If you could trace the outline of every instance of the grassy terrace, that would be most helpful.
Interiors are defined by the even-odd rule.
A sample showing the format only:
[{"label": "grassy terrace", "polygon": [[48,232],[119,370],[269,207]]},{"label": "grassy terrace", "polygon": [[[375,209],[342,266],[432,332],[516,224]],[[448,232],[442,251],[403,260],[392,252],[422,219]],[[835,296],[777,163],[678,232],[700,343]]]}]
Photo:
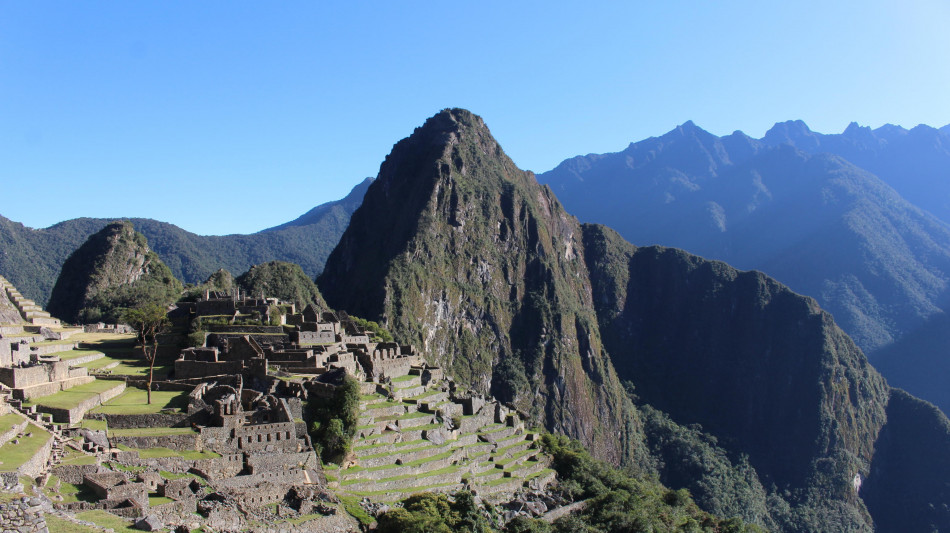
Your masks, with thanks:
[{"label": "grassy terrace", "polygon": [[76,407],[81,402],[120,385],[118,381],[96,380],[95,381],[81,385],[47,396],[24,402],[24,406],[41,405],[56,408],[70,409]]},{"label": "grassy terrace", "polygon": [[220,454],[208,451],[182,451],[172,450],[168,448],[160,447],[141,449],[132,448],[119,444],[118,448],[123,451],[133,451],[138,452],[140,458],[145,459],[167,457],[181,457],[188,460],[195,460],[215,458],[221,457]]},{"label": "grassy terrace", "polygon": [[0,433],[3,433],[9,430],[15,425],[23,422],[24,418],[14,413],[9,413],[4,415],[0,416]]},{"label": "grassy terrace", "polygon": [[35,453],[53,437],[43,429],[30,423],[24,431],[29,436],[19,437],[19,443],[15,444],[11,441],[4,444],[0,449],[0,471],[13,471],[32,458]]},{"label": "grassy terrace", "polygon": [[85,465],[96,464],[96,456],[88,455],[74,449],[67,447],[66,450],[66,454],[61,461],[61,464],[66,465]]},{"label": "grassy terrace", "polygon": [[75,349],[47,354],[47,356],[54,356],[58,357],[62,360],[69,360],[84,356],[91,355],[99,354],[103,353],[96,350],[80,349]]},{"label": "grassy terrace", "polygon": [[[131,527],[131,522],[102,510],[95,510],[91,511],[87,511],[76,514],[76,518],[80,520],[93,523],[101,528],[112,529],[116,533],[140,533],[139,531]],[[87,531],[82,529],[78,529],[74,531]]]},{"label": "grassy terrace", "polygon": [[[104,354],[104,358],[80,365],[92,371],[100,369],[113,363],[119,363],[116,367],[110,369],[112,374],[119,375],[146,376],[149,370],[148,362],[144,360],[141,354],[141,348],[135,345],[135,335],[121,335],[105,333],[83,333],[71,336],[68,340],[84,343],[84,348]],[[158,358],[154,369],[156,377],[160,378],[166,375],[173,369],[174,361],[178,355],[178,350],[176,346],[160,345]]]},{"label": "grassy terrace", "polygon": [[76,344],[77,341],[71,338],[70,339],[60,340],[54,340],[42,341],[30,343],[30,347],[50,346],[57,345],[68,345],[70,346]]},{"label": "grassy terrace", "polygon": [[[363,472],[372,472],[404,467],[411,467],[420,466],[430,462],[436,461],[450,457],[455,451],[451,449],[437,455],[404,463],[401,465],[392,464],[366,468],[357,466],[349,468],[342,472],[344,474],[353,474]],[[364,479],[353,479],[342,482],[343,485],[357,483],[365,481]],[[433,474],[426,473],[419,476],[427,476]]]},{"label": "grassy terrace", "polygon": [[139,428],[117,429],[109,430],[110,437],[136,437],[140,436],[144,437],[155,436],[180,435],[185,434],[197,434],[196,431],[189,427],[148,427],[144,428]]},{"label": "grassy terrace", "polygon": [[95,413],[112,414],[148,414],[157,413],[164,409],[172,409],[179,410],[187,408],[188,392],[184,391],[152,391],[152,404],[147,404],[147,390],[130,387],[124,392],[115,398],[91,411]]}]

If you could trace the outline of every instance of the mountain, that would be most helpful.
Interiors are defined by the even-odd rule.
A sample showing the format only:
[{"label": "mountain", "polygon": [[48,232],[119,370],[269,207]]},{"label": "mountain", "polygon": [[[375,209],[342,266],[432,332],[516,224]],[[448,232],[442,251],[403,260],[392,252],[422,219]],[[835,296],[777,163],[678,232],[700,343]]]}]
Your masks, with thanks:
[{"label": "mountain", "polygon": [[49,312],[54,316],[71,323],[118,322],[123,308],[128,308],[147,301],[166,305],[176,301],[182,290],[182,283],[174,278],[170,270],[149,247],[145,237],[136,231],[130,222],[118,222],[110,224],[94,234],[65,261],[61,272],[53,288],[48,306]]},{"label": "mountain", "polygon": [[828,153],[838,155],[878,176],[906,199],[934,215],[946,223],[950,223],[950,135],[947,128],[940,130],[924,125],[919,125],[909,130],[889,124],[874,130],[852,122],[842,134],[825,135],[813,132],[801,121],[778,123],[767,132],[762,140],[766,145],[789,144],[809,154]]},{"label": "mountain", "polygon": [[[660,243],[724,261],[741,268],[762,270],[798,292],[813,296],[875,361],[884,348],[922,328],[947,305],[950,276],[950,226],[911,204],[876,176],[838,156],[822,152],[811,154],[796,147],[816,151],[823,140],[800,122],[779,123],[760,141],[738,132],[719,138],[688,122],[663,136],[634,143],[620,153],[574,157],[537,178],[552,187],[572,213],[584,220],[607,224],[620,232],[629,241],[642,244]],[[946,396],[930,393],[942,386],[942,377],[931,370],[945,365],[946,353],[941,347],[918,355],[918,360],[930,361],[913,369],[914,376],[900,383],[910,391],[950,409]]]},{"label": "mountain", "polygon": [[493,394],[529,413],[533,420],[577,438],[601,458],[633,465],[638,444],[638,418],[601,347],[589,289],[573,280],[584,269],[579,228],[548,190],[539,188],[531,174],[518,169],[495,141],[479,116],[458,109],[440,112],[392,149],[317,281],[329,306],[381,323],[397,337],[417,345],[465,387]]},{"label": "mountain", "polygon": [[[355,209],[371,180],[366,180],[354,188],[344,199],[319,206],[291,222],[250,235],[199,236],[170,224],[149,219],[130,218],[135,229],[146,236],[152,248],[168,266],[176,277],[187,283],[199,284],[221,267],[234,272],[243,272],[253,265],[276,260],[298,263],[311,278],[320,272],[328,254],[336,244],[348,222],[349,215]],[[27,296],[42,305],[46,303],[64,260],[91,235],[106,226],[112,220],[85,218],[68,220],[44,229],[31,229],[0,216],[0,272]],[[206,208],[212,217],[216,208],[210,204]]]},{"label": "mountain", "polygon": [[311,278],[305,274],[299,265],[278,261],[274,261],[267,263],[253,266],[246,272],[233,281],[251,296],[262,294],[271,297],[275,297],[283,301],[294,302],[300,311],[309,304],[313,303],[322,308],[327,309],[325,301]]},{"label": "mountain", "polygon": [[351,215],[361,203],[366,191],[374,179],[368,177],[355,187],[342,199],[321,204],[294,220],[262,231],[263,232],[272,232],[291,227],[305,227],[320,224],[332,228],[340,228],[340,234],[348,224]]},{"label": "mountain", "polygon": [[[946,418],[938,410],[906,410],[852,341],[816,303],[759,272],[746,272],[672,248],[633,246],[607,227],[577,223],[551,192],[513,165],[480,118],[462,109],[441,111],[393,147],[317,282],[329,305],[382,323],[400,338],[409,339],[457,378],[459,387],[498,396],[550,430],[578,437],[595,455],[663,480],[675,488],[687,486],[705,508],[781,531],[871,531],[875,523],[895,524],[917,518],[938,528],[950,527],[941,512],[950,502],[941,491],[931,491],[900,507],[875,499],[873,508],[863,500],[862,480],[887,492],[908,482],[895,458],[914,449],[919,461],[940,463],[950,456],[950,445],[941,438]],[[914,439],[934,444],[924,453],[909,439],[888,437],[887,428],[915,427]],[[921,487],[936,487],[945,481],[942,470],[912,472]],[[713,153],[702,168],[708,170],[723,153]],[[890,455],[875,455],[886,439]],[[808,160],[807,156],[785,146],[784,152]]]}]

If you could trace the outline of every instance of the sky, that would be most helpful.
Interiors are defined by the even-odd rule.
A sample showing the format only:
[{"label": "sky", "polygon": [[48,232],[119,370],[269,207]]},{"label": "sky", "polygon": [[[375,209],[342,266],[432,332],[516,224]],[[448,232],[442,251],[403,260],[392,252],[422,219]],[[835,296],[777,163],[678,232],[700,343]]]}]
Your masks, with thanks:
[{"label": "sky", "polygon": [[74,217],[144,217],[170,222],[198,234],[252,233],[293,219],[317,205],[341,198],[366,176],[374,176],[394,144],[444,107],[464,107],[482,116],[505,151],[522,168],[540,173],[577,154],[617,152],[633,142],[664,133],[689,120],[719,136],[738,130],[759,138],[776,122],[801,118],[815,131],[839,134],[852,120],[866,126],[950,125],[950,31],[950,3],[943,0],[747,2],[672,1],[654,2],[336,2],[147,1],[51,2],[0,2],[0,215],[37,229]]}]

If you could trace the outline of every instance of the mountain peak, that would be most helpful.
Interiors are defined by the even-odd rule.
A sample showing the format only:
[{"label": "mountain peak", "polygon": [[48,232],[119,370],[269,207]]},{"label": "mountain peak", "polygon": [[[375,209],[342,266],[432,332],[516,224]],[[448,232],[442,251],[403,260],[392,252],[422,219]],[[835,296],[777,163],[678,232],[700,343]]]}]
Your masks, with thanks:
[{"label": "mountain peak", "polygon": [[807,125],[803,120],[790,120],[788,121],[776,123],[772,128],[768,130],[762,140],[771,145],[787,143],[798,145],[804,140],[813,140],[817,145],[817,139],[816,135]]}]

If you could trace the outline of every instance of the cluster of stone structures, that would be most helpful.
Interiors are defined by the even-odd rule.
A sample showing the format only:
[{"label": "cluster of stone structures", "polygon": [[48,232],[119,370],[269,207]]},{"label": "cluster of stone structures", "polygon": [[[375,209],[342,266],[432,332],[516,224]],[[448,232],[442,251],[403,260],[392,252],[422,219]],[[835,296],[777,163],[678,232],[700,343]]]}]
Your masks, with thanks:
[{"label": "cluster of stone structures", "polygon": [[[437,368],[429,365],[413,346],[375,341],[343,313],[324,312],[311,305],[299,312],[290,304],[271,299],[210,292],[195,302],[181,304],[170,315],[188,319],[205,333],[203,346],[183,349],[168,380],[155,384],[158,389],[187,395],[187,407],[146,414],[88,413],[93,404],[64,412],[23,408],[23,402],[94,380],[70,358],[38,353],[36,339],[27,344],[31,356],[17,348],[18,358],[0,366],[0,384],[8,393],[8,401],[56,435],[55,442],[66,441],[73,453],[94,459],[70,464],[56,464],[63,453],[54,454],[31,477],[55,476],[57,482],[84,486],[96,499],[54,502],[57,509],[70,512],[100,509],[122,516],[142,520],[141,528],[192,524],[196,516],[218,528],[240,528],[271,515],[268,506],[287,514],[333,514],[334,492],[391,501],[420,490],[452,491],[466,488],[487,499],[501,500],[525,487],[541,489],[555,478],[533,432],[526,431],[518,414],[489,399],[461,390]],[[304,405],[335,397],[344,374],[359,379],[361,392],[359,425],[352,451],[341,466],[321,466],[304,421]],[[96,397],[95,406],[126,389],[125,381],[114,381],[116,388]],[[76,425],[81,420],[98,420],[91,428]],[[170,450],[164,455],[146,454],[146,450]],[[96,324],[96,333],[111,328]]]}]

